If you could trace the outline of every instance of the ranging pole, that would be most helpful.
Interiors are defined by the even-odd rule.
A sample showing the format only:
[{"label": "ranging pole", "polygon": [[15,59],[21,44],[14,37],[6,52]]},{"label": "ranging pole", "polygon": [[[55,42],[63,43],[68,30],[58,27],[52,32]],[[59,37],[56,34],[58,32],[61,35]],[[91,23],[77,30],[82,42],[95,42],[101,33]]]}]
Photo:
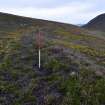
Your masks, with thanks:
[{"label": "ranging pole", "polygon": [[40,69],[41,61],[41,52],[39,48],[39,67]]},{"label": "ranging pole", "polygon": [[38,66],[40,70],[41,64],[41,49],[43,48],[44,42],[44,38],[43,34],[39,29],[38,32],[36,36],[36,43],[38,50]]}]

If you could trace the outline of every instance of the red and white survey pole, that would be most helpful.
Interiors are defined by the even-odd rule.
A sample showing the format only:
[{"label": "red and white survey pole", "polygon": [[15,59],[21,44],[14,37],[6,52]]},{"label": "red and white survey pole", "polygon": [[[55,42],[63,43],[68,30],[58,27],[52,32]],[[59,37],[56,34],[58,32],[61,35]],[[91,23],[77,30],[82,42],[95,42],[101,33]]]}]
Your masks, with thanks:
[{"label": "red and white survey pole", "polygon": [[41,64],[41,49],[43,48],[44,44],[44,38],[43,34],[39,29],[38,32],[36,36],[36,43],[38,50],[38,66],[40,70]]}]

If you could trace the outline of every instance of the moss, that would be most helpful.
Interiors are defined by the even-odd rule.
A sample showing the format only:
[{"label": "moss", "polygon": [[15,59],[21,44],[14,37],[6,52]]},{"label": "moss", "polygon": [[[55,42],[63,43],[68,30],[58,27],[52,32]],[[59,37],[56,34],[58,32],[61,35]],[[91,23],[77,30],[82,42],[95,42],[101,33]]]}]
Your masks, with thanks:
[{"label": "moss", "polygon": [[24,95],[22,99],[22,103],[33,102],[35,103],[36,101],[36,97],[31,95],[28,93],[24,94]]},{"label": "moss", "polygon": [[55,97],[51,95],[47,95],[45,98],[46,102],[45,104],[48,105],[53,105],[51,104],[55,101]]},{"label": "moss", "polygon": [[[80,40],[87,40],[96,41],[97,38],[95,36],[91,35],[92,36],[88,35],[83,35],[80,31],[76,30],[74,31],[73,29],[72,32],[63,28],[58,28],[53,32],[56,34],[58,35],[56,36],[61,36],[67,41]],[[76,33],[76,31],[77,31],[77,32]]]},{"label": "moss", "polygon": [[1,92],[6,92],[4,93],[12,94],[17,97],[18,95],[19,97],[21,93],[20,88],[18,85],[6,82],[2,81],[4,82],[1,82],[0,89]]},{"label": "moss", "polygon": [[48,82],[48,84],[52,84],[56,82],[61,80],[62,78],[62,76],[57,74],[53,74],[49,76],[44,77],[46,78],[41,78],[44,80]]},{"label": "moss", "polygon": [[71,76],[66,80],[62,80],[62,81],[59,85],[59,87],[58,87],[63,94],[64,94],[64,99],[63,97],[62,104],[60,105],[79,105],[83,104],[92,105],[97,105],[104,104],[105,102],[105,78],[103,77],[98,78],[94,72],[89,70],[83,69],[85,70],[81,70],[81,71],[78,78],[76,76],[72,76],[71,78]]},{"label": "moss", "polygon": [[9,69],[10,68],[12,63],[11,59],[9,59],[9,58],[5,56],[4,60],[3,61],[0,65],[0,69]]},{"label": "moss", "polygon": [[98,64],[105,67],[105,61],[104,60],[102,61],[98,61],[97,64]]},{"label": "moss", "polygon": [[21,48],[21,44],[19,42],[15,41],[10,41],[8,47],[9,45],[9,48],[13,49],[11,50],[16,50],[20,48]]},{"label": "moss", "polygon": [[52,72],[55,72],[68,69],[69,68],[68,65],[56,59],[52,59],[44,65],[44,69],[45,68],[49,70],[52,70]]},{"label": "moss", "polygon": [[68,42],[63,41],[59,40],[57,40],[53,41],[54,44],[58,44],[68,48],[71,48],[75,50],[85,54],[92,57],[105,57],[105,51],[97,50],[93,48],[83,45],[79,45]]},{"label": "moss", "polygon": [[35,104],[36,102],[36,97],[27,93],[27,94],[22,95],[24,96],[19,96],[22,98],[15,100],[14,101],[12,104],[13,105],[21,105],[29,103],[31,104]]}]

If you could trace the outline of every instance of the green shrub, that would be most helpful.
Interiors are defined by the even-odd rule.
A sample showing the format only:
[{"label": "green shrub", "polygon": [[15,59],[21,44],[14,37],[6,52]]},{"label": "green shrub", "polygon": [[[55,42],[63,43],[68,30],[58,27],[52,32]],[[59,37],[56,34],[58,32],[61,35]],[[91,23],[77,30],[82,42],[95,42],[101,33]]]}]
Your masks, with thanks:
[{"label": "green shrub", "polygon": [[44,66],[46,69],[51,70],[54,72],[56,72],[60,70],[64,70],[68,69],[68,65],[67,65],[63,63],[58,60],[54,59],[53,59],[46,64]]}]

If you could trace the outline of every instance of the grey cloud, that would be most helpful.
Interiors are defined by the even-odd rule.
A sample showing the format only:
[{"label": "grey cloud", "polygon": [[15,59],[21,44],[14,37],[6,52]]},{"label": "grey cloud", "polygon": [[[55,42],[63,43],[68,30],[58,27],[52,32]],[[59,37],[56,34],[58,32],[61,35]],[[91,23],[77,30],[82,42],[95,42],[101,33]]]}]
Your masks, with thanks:
[{"label": "grey cloud", "polygon": [[59,21],[69,23],[77,23],[77,24],[81,23],[85,23],[89,21],[91,19],[97,15],[98,15],[104,12],[105,10],[105,5],[104,7],[105,1],[105,0],[73,0],[2,0],[4,1],[0,1],[0,11],[3,12],[11,13],[19,15],[31,17],[35,18],[39,18],[43,19]]}]

